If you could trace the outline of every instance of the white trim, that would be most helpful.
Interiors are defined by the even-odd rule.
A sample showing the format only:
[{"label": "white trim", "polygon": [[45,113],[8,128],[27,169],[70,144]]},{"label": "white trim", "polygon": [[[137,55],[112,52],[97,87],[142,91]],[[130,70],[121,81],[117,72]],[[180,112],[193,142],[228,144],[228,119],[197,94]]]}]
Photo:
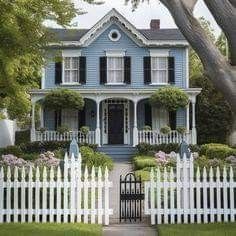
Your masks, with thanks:
[{"label": "white trim", "polygon": [[168,83],[151,83],[148,85],[152,86],[165,85],[166,85],[166,86],[170,84]]},{"label": "white trim", "polygon": [[64,49],[66,50],[62,50],[62,57],[81,57],[81,50],[72,50]]},{"label": "white trim", "polygon": [[105,83],[106,86],[124,86],[127,84],[125,83]]},{"label": "white trim", "polygon": [[127,50],[121,50],[123,49],[119,50],[114,50],[116,49],[112,50],[107,50],[105,51],[106,55],[106,57],[125,57],[126,51]]},{"label": "white trim", "polygon": [[[77,55],[79,54],[72,54],[74,53],[70,54],[70,52],[68,52],[71,51],[71,50],[68,51],[65,51],[67,52],[63,54],[62,63],[62,81],[61,85],[65,85],[69,86],[76,85],[80,85],[79,80],[80,82],[80,69],[79,65],[80,61],[80,56]],[[78,82],[65,82],[65,58],[74,58],[72,57],[78,58],[78,70],[77,68],[78,74]],[[70,71],[72,70],[70,67]],[[70,75],[71,77],[71,72]],[[76,55],[78,56],[75,56]]]},{"label": "white trim", "polygon": [[150,52],[150,56],[153,57],[169,57],[169,53],[170,49],[150,49],[149,52]]},{"label": "white trim", "polygon": [[[108,36],[111,41],[115,42],[119,41],[120,37],[121,39],[121,35],[119,31],[120,30],[114,29],[113,29],[109,32]],[[112,35],[114,33],[118,34],[117,35],[117,38],[113,38]]]},{"label": "white trim", "polygon": [[190,67],[189,62],[189,49],[187,46],[185,50],[186,52],[185,56],[186,54],[186,88],[189,88],[189,65]]}]

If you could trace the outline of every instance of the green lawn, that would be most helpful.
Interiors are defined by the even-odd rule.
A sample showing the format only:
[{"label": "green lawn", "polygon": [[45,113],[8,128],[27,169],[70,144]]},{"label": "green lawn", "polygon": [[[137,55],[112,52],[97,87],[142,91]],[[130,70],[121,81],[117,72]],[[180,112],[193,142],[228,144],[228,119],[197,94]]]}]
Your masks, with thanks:
[{"label": "green lawn", "polygon": [[28,224],[17,224],[11,223],[9,224],[0,224],[0,236],[101,236],[102,234],[102,226],[98,225],[86,224],[76,224],[78,223],[72,224],[38,224],[34,223]]},{"label": "green lawn", "polygon": [[167,225],[159,225],[158,228],[158,236],[235,236],[236,234],[236,223],[225,223],[219,224],[221,223],[218,223],[214,224],[195,224]]}]

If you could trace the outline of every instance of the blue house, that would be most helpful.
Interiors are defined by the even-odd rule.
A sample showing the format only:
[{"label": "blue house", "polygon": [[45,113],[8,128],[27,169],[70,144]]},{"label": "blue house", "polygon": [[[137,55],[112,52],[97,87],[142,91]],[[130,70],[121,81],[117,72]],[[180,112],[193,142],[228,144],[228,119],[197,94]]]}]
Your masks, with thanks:
[{"label": "blue house", "polygon": [[[74,137],[80,142],[96,143],[100,146],[114,145],[131,147],[144,142],[153,144],[164,143],[180,143],[183,137],[176,131],[176,127],[186,127],[186,133],[183,138],[189,143],[196,144],[195,107],[196,97],[200,92],[201,88],[189,88],[189,44],[178,29],[160,29],[160,21],[156,19],[152,20],[149,29],[138,29],[114,9],[108,13],[90,29],[51,29],[57,39],[48,46],[47,58],[45,68],[43,68],[42,85],[41,89],[31,91],[32,108],[32,124],[31,141],[50,140],[69,140]],[[43,132],[35,130],[34,109],[36,103],[45,97],[48,92],[56,88],[65,88],[77,91],[84,97],[85,105],[83,111],[65,109],[58,113],[45,107],[40,108],[40,124],[47,130]],[[188,94],[190,103],[185,109],[180,109],[176,112],[169,112],[164,109],[151,107],[148,102],[150,95],[161,87],[170,85],[181,88]],[[63,134],[57,133],[57,128],[62,125],[67,125],[71,131]],[[172,131],[168,134],[161,134],[160,128],[169,125]],[[87,135],[80,132],[81,126],[87,126],[91,129]],[[55,61],[55,56],[62,56],[62,62]]]}]

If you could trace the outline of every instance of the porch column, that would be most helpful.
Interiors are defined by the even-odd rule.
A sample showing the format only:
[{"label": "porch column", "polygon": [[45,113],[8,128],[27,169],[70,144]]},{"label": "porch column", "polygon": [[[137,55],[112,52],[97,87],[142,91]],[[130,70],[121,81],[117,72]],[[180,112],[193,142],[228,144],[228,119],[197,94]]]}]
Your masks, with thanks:
[{"label": "porch column", "polygon": [[42,105],[41,104],[39,108],[40,120],[40,128],[44,128],[44,109]]},{"label": "porch column", "polygon": [[32,103],[32,107],[31,122],[31,141],[36,141],[36,137],[35,124],[35,102]]},{"label": "porch column", "polygon": [[197,144],[197,138],[196,123],[196,119],[195,114],[196,116],[195,109],[196,101],[196,97],[194,97],[196,96],[192,97],[191,101],[192,107],[192,144]]},{"label": "porch column", "polygon": [[96,125],[95,136],[95,140],[96,144],[100,147],[101,146],[100,141],[100,101],[97,101],[96,104],[97,108],[96,121]]},{"label": "porch column", "polygon": [[134,101],[134,120],[133,135],[133,146],[136,146],[138,143],[138,135],[137,120],[137,101]]},{"label": "porch column", "polygon": [[189,102],[186,108],[186,132],[187,138],[186,136],[187,140],[186,140],[189,145],[190,141],[189,135],[190,133],[189,134],[190,126],[189,124],[190,120],[190,116],[189,111],[190,109],[189,108],[190,105]]}]

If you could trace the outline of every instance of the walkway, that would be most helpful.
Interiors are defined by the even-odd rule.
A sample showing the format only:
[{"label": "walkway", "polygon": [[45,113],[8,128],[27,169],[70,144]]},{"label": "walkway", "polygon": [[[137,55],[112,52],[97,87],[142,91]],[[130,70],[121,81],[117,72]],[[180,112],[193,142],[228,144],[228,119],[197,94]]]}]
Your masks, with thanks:
[{"label": "walkway", "polygon": [[156,227],[152,227],[147,223],[144,222],[131,224],[124,224],[126,223],[119,224],[119,189],[120,175],[124,175],[131,171],[132,171],[132,166],[130,162],[117,162],[114,164],[114,168],[109,177],[110,181],[112,181],[113,185],[113,186],[110,193],[110,205],[113,210],[113,214],[110,218],[110,225],[105,227],[103,227],[103,236],[156,236],[157,232]]}]

